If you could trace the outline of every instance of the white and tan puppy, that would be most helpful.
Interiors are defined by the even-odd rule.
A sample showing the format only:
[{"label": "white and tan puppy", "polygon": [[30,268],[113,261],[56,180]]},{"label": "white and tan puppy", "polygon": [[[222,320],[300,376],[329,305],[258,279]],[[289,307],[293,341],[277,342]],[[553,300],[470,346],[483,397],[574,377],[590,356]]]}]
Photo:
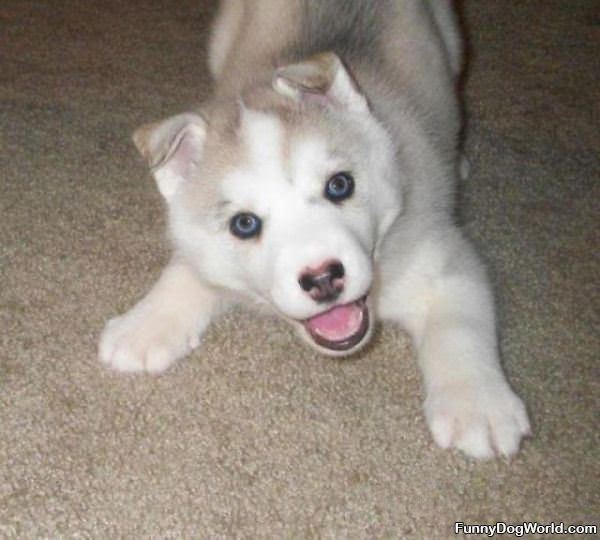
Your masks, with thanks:
[{"label": "white and tan puppy", "polygon": [[108,322],[100,341],[100,360],[117,370],[160,372],[195,348],[211,319],[232,303],[242,301],[268,308],[294,326],[303,339],[327,355],[346,355],[368,342],[377,319],[393,320],[412,335],[426,386],[425,414],[435,441],[442,447],[456,447],[475,457],[515,454],[529,426],[526,409],[507,383],[500,366],[492,292],[480,260],[452,221],[453,188],[459,167],[458,136],[461,124],[454,83],[461,66],[460,42],[449,0],[252,0],[223,1],[211,40],[209,64],[215,79],[215,95],[195,111],[140,128],[134,135],[135,144],[148,162],[168,208],[174,258],[149,294],[127,313]]}]

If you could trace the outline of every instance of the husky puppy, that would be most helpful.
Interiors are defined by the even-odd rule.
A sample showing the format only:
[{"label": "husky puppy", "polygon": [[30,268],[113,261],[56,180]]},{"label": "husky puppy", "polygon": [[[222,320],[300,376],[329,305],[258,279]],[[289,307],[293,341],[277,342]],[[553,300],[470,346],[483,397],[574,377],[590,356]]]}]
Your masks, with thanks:
[{"label": "husky puppy", "polygon": [[289,322],[306,342],[328,356],[353,354],[368,342],[377,320],[391,320],[401,325],[412,337],[426,388],[425,415],[435,442],[443,448],[455,447],[477,458],[514,454],[530,428],[525,407],[508,385],[500,365],[492,289],[478,256],[453,222],[453,189],[460,166],[458,143],[460,116],[455,87],[462,62],[460,39],[450,0],[223,0],[214,26],[209,49],[209,67],[215,81],[215,94],[198,109],[141,127],[134,135],[135,144],[148,163],[167,205],[174,257],[152,290],[129,312],[108,322],[100,340],[99,359],[116,370],[160,372],[195,348],[210,321],[235,301],[266,307]]}]

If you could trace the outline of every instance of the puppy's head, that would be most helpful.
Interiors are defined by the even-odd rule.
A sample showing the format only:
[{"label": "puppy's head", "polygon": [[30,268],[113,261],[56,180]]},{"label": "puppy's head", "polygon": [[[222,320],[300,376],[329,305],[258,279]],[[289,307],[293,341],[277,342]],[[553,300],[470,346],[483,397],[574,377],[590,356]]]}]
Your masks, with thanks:
[{"label": "puppy's head", "polygon": [[341,355],[353,352],[367,342],[375,322],[369,295],[372,287],[377,246],[401,208],[391,139],[372,115],[366,100],[337,56],[327,52],[300,63],[282,67],[274,72],[272,87],[257,87],[236,99],[213,101],[197,113],[186,113],[139,129],[133,136],[137,147],[149,161],[160,191],[168,203],[170,228],[176,251],[190,261],[209,284],[250,296],[272,308],[293,324],[307,341],[325,354]]}]

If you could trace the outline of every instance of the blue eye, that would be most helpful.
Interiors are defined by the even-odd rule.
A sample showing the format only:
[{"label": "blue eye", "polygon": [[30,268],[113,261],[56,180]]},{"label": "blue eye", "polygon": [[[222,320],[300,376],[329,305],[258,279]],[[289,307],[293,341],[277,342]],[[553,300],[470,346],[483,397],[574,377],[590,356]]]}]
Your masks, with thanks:
[{"label": "blue eye", "polygon": [[244,212],[235,215],[230,221],[230,230],[233,235],[241,239],[246,239],[260,235],[262,221],[255,214]]},{"label": "blue eye", "polygon": [[324,194],[326,198],[333,202],[339,202],[350,197],[354,191],[354,180],[351,174],[347,172],[338,172],[329,178],[326,184]]}]

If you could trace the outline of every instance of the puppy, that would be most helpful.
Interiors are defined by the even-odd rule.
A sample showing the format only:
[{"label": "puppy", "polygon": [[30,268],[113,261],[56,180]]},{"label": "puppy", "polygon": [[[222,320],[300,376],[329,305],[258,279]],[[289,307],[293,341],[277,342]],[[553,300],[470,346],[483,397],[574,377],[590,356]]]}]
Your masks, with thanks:
[{"label": "puppy", "polygon": [[460,116],[455,83],[461,67],[461,42],[449,0],[252,0],[224,0],[215,22],[209,49],[209,67],[215,81],[215,94],[196,110],[141,127],[134,135],[135,144],[148,163],[167,206],[173,258],[150,293],[127,313],[108,322],[100,340],[99,359],[116,370],[160,372],[195,348],[210,321],[235,301],[266,308],[289,322],[303,340],[327,356],[353,354],[367,343],[378,320],[392,320],[412,336],[426,387],[425,415],[435,442],[443,448],[455,447],[476,458],[514,454],[530,428],[525,408],[507,383],[500,366],[493,295],[481,261],[452,219],[453,191],[461,160],[458,148]]}]

